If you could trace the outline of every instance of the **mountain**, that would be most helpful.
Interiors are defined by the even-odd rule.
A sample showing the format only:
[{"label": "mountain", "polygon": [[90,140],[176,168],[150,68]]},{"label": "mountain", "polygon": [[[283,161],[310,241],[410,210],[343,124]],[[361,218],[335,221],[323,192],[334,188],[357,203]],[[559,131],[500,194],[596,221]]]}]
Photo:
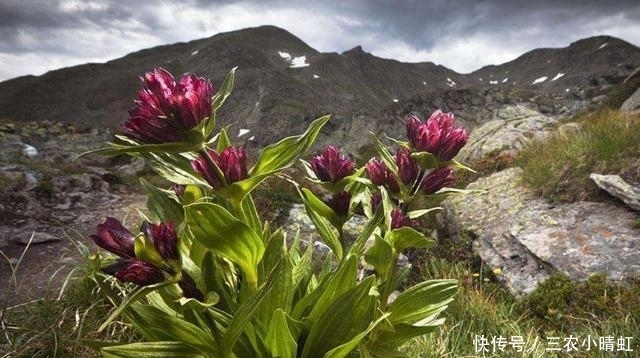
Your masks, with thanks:
[{"label": "mountain", "polygon": [[586,87],[613,84],[621,82],[626,76],[638,66],[639,48],[622,40],[608,36],[597,36],[573,42],[569,47],[556,49],[552,48],[536,49],[526,53],[512,61],[499,65],[486,66],[469,74],[471,82],[476,81],[477,85],[490,83],[498,85],[517,86],[526,86],[545,90],[570,92],[582,89]]},{"label": "mountain", "polygon": [[602,88],[621,82],[623,78],[640,65],[640,48],[618,39],[602,36],[580,40],[565,48],[533,50],[508,63],[484,67],[470,74],[461,74],[430,62],[408,63],[375,57],[358,46],[341,54],[318,52],[287,31],[273,26],[264,26],[219,34],[205,39],[145,49],[102,64],[88,64],[55,70],[40,76],[25,76],[0,83],[0,119],[8,118],[15,122],[51,120],[69,123],[78,128],[118,128],[126,119],[140,85],[139,75],[160,65],[175,74],[192,72],[212,80],[215,86],[220,83],[231,68],[238,66],[234,91],[219,117],[221,125],[229,125],[232,129],[249,128],[255,136],[254,146],[262,146],[284,136],[301,132],[313,118],[330,113],[335,117],[325,129],[324,136],[345,142],[356,141],[360,146],[362,133],[370,130],[379,131],[394,125],[407,113],[413,111],[426,113],[436,107],[460,110],[462,121],[467,116],[466,103],[472,103],[481,108],[490,97],[508,101],[514,96],[530,96],[548,95],[581,98]]}]

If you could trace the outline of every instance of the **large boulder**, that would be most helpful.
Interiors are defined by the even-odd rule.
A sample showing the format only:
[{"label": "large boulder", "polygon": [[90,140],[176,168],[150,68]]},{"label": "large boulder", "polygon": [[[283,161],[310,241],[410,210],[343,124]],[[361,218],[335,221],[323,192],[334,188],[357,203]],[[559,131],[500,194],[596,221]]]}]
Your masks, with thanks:
[{"label": "large boulder", "polygon": [[620,111],[625,112],[636,112],[640,111],[640,86],[622,105],[620,108]]},{"label": "large boulder", "polygon": [[540,139],[546,136],[558,121],[558,117],[546,115],[520,104],[518,105],[510,105],[499,108],[495,113],[492,119],[470,132],[469,142],[461,151],[458,158],[464,162],[470,162],[483,157],[491,153],[496,154],[515,154],[533,139]]},{"label": "large boulder", "polygon": [[621,280],[632,277],[640,277],[640,262],[637,255],[640,244],[640,229],[633,227],[639,218],[636,214],[622,207],[600,202],[581,202],[551,205],[519,184],[521,169],[511,168],[477,180],[466,188],[483,191],[482,193],[461,195],[449,198],[444,203],[443,220],[454,240],[462,240],[463,236],[472,237],[474,249],[488,265],[501,271],[499,277],[508,289],[517,296],[530,292],[553,271],[561,271],[574,280],[587,279],[591,274],[604,273],[611,280]]}]

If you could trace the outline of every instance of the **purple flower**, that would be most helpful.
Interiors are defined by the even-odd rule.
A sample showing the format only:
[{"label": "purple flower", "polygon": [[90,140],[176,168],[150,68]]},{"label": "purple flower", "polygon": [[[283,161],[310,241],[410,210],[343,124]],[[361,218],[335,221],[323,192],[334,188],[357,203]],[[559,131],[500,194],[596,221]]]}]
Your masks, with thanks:
[{"label": "purple flower", "polygon": [[389,192],[394,193],[398,193],[400,190],[397,182],[393,174],[383,162],[373,157],[365,166],[365,170],[368,176],[374,185],[379,186],[385,186]]},{"label": "purple flower", "polygon": [[164,276],[161,270],[151,264],[141,260],[133,258],[133,259],[118,260],[117,262],[101,269],[104,272],[115,277],[122,282],[130,282],[142,286],[150,285],[164,281]]},{"label": "purple flower", "polygon": [[440,110],[436,110],[424,124],[416,115],[408,117],[405,124],[408,138],[413,147],[418,151],[424,151],[432,153],[442,161],[447,161],[453,158],[467,142],[468,138],[468,134],[464,128],[456,128],[454,124],[454,117],[453,113],[445,113]]},{"label": "purple flower", "polygon": [[417,162],[412,158],[411,158],[409,150],[404,147],[402,147],[396,152],[395,161],[398,168],[398,174],[400,178],[405,185],[412,185],[416,180],[420,172]]},{"label": "purple flower", "polygon": [[97,235],[90,235],[94,242],[100,247],[122,258],[131,258],[135,257],[134,246],[134,235],[129,231],[116,219],[111,217],[107,217],[104,223],[97,225]]},{"label": "purple flower", "polygon": [[178,240],[174,225],[172,222],[156,224],[152,224],[145,221],[142,225],[141,230],[145,235],[148,238],[153,242],[156,249],[160,255],[165,260],[177,260],[179,257],[177,243],[178,245]]},{"label": "purple flower", "polygon": [[146,73],[142,79],[142,89],[138,94],[138,99],[134,101],[137,106],[129,111],[129,118],[123,125],[125,134],[144,143],[158,143],[177,142],[181,140],[181,133],[194,128],[210,115],[212,102],[212,84],[206,79],[190,74],[183,76],[177,84],[173,76],[163,68],[157,68],[150,72]]},{"label": "purple flower", "polygon": [[182,277],[178,283],[179,287],[182,289],[184,297],[188,298],[192,298],[204,303],[204,296],[202,292],[198,289],[193,279],[183,270],[182,273]]},{"label": "purple flower", "polygon": [[331,199],[329,199],[326,203],[336,214],[339,217],[343,218],[348,216],[349,212],[350,205],[351,195],[348,191],[341,191],[341,192],[334,194]]},{"label": "purple flower", "polygon": [[248,176],[246,164],[246,153],[244,147],[235,147],[231,146],[218,153],[212,149],[207,149],[206,154],[202,153],[195,159],[191,163],[192,168],[203,176],[206,181],[213,187],[220,187],[222,183],[217,173],[216,168],[212,167],[212,163],[216,165],[227,184],[229,184],[246,179]]},{"label": "purple flower", "polygon": [[397,229],[403,227],[417,227],[417,222],[411,219],[406,215],[404,214],[402,210],[398,208],[394,208],[391,213],[391,229]]},{"label": "purple flower", "polygon": [[334,146],[327,146],[321,154],[311,159],[309,163],[316,176],[320,181],[336,183],[354,172],[355,164],[353,161],[343,154]]},{"label": "purple flower", "polygon": [[444,187],[453,185],[455,183],[455,179],[453,173],[453,169],[448,167],[443,167],[434,170],[429,173],[423,180],[420,187],[421,191],[426,194],[432,194],[436,192]]}]

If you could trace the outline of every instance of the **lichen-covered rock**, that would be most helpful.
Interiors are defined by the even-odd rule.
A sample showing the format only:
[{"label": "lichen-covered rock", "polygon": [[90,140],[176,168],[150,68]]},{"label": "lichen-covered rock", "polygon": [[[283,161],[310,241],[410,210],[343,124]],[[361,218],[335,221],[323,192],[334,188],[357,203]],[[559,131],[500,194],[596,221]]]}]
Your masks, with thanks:
[{"label": "lichen-covered rock", "polygon": [[636,89],[634,93],[626,100],[625,101],[620,108],[620,111],[625,112],[631,112],[640,111],[640,88]]},{"label": "lichen-covered rock", "polygon": [[490,153],[514,154],[522,148],[533,139],[537,139],[542,138],[548,134],[551,127],[557,123],[557,117],[544,115],[537,111],[528,108],[522,105],[509,105],[501,108],[496,111],[493,119],[485,123],[471,132],[468,144],[463,148],[459,154],[458,159],[464,162],[469,162],[483,157]]},{"label": "lichen-covered rock", "polygon": [[610,280],[619,280],[640,276],[640,263],[637,256],[640,245],[640,229],[634,228],[634,224],[638,219],[637,215],[623,208],[604,203],[586,202],[552,205],[537,197],[519,184],[520,168],[511,168],[480,179],[469,185],[467,189],[484,190],[483,194],[469,194],[452,197],[444,202],[443,220],[454,240],[466,234],[474,240],[474,248],[489,267],[502,269],[499,277],[511,292],[517,295],[529,293],[553,271],[558,270],[577,280],[585,279],[595,273],[605,273]]},{"label": "lichen-covered rock", "polygon": [[593,180],[598,187],[606,191],[611,195],[620,199],[633,210],[640,211],[640,187],[633,186],[625,181],[619,175],[604,175],[593,173],[589,177]]}]

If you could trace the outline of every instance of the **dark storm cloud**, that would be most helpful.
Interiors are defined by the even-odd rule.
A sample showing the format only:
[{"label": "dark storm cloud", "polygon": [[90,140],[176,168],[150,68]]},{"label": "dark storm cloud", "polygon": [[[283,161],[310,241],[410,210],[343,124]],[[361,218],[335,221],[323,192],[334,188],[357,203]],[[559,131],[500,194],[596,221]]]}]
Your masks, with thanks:
[{"label": "dark storm cloud", "polygon": [[594,20],[620,15],[632,20],[640,20],[640,0],[617,1],[516,1],[510,0],[498,1],[464,0],[407,1],[395,2],[381,0],[362,1],[324,2],[322,6],[327,11],[334,9],[359,19],[366,23],[375,25],[375,31],[386,38],[402,40],[418,48],[429,48],[441,41],[456,37],[477,34],[486,34],[501,37],[527,29],[538,29],[543,36],[561,38],[568,34],[558,33],[554,29],[568,31],[572,29],[590,27]]}]

